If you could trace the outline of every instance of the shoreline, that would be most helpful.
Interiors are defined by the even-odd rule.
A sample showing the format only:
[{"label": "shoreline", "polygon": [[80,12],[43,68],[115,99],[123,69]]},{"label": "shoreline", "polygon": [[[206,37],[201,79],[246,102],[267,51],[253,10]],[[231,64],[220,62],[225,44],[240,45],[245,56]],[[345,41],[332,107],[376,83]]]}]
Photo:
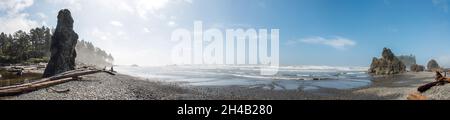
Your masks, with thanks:
[{"label": "shoreline", "polygon": [[[193,86],[170,82],[164,82],[151,79],[140,78],[122,74],[118,74],[115,76],[111,76],[104,73],[100,73],[84,76],[82,80],[69,82],[27,93],[15,96],[4,97],[0,97],[0,100],[405,100],[408,94],[415,91],[418,86],[433,81],[434,75],[430,72],[409,72],[403,74],[388,76],[375,76],[370,85],[364,87],[349,89],[342,89],[322,88],[315,90],[275,90],[265,89],[261,87],[237,86]],[[56,93],[54,89],[68,91],[63,93]]]}]

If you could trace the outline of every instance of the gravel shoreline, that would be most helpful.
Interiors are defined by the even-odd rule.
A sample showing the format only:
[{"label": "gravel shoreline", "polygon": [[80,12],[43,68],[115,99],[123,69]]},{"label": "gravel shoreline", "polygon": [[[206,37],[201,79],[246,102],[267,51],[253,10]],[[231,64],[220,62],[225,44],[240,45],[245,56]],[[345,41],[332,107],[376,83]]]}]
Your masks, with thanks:
[{"label": "gravel shoreline", "polygon": [[[15,96],[4,97],[0,97],[0,99],[7,100],[154,100],[177,99],[183,99],[182,96],[187,93],[185,89],[179,87],[175,84],[165,84],[161,82],[150,82],[143,79],[126,75],[119,74],[114,76],[104,73],[99,73],[95,74],[89,75],[82,77],[82,80],[72,81],[47,88],[42,89],[28,93],[23,94]],[[53,90],[70,90],[63,93],[56,92]]]},{"label": "gravel shoreline", "polygon": [[[430,72],[425,72],[413,73],[411,72],[398,75],[388,76],[375,76],[372,81],[371,85],[365,87],[353,89],[333,89],[323,88],[316,90],[302,91],[304,90],[275,90],[263,89],[263,86],[259,87],[237,86],[219,86],[199,87],[191,86],[175,83],[161,82],[120,74],[113,76],[103,73],[84,76],[82,80],[69,82],[62,84],[20,95],[7,97],[0,97],[0,99],[7,100],[405,100],[408,94],[415,91],[417,87],[426,83],[433,81],[434,74]],[[426,94],[432,99],[449,99],[448,96]],[[70,90],[63,93],[55,92],[54,90]],[[437,87],[429,91],[441,90],[442,88]]]}]

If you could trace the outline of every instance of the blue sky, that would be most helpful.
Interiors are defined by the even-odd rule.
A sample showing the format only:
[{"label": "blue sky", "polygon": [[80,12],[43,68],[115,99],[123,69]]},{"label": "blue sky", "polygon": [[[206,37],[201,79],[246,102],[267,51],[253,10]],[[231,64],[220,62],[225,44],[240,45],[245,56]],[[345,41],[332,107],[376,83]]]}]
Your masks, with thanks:
[{"label": "blue sky", "polygon": [[383,47],[390,47],[397,55],[404,54],[416,54],[419,64],[425,64],[430,59],[436,59],[445,66],[450,67],[450,12],[448,7],[450,4],[449,0],[119,0],[113,1],[105,0],[3,0],[0,9],[0,25],[9,27],[0,28],[1,32],[9,32],[43,25],[55,27],[57,11],[62,8],[69,8],[72,12],[75,19],[75,30],[79,33],[80,37],[112,53],[116,58],[117,64],[130,64],[134,63],[146,65],[167,64],[169,57],[166,52],[174,45],[169,40],[171,32],[177,28],[192,28],[194,21],[203,21],[204,29],[211,28],[229,29],[238,28],[255,28],[280,29],[280,58],[281,64],[290,65],[321,65],[344,66],[368,66],[372,58],[380,56]]}]

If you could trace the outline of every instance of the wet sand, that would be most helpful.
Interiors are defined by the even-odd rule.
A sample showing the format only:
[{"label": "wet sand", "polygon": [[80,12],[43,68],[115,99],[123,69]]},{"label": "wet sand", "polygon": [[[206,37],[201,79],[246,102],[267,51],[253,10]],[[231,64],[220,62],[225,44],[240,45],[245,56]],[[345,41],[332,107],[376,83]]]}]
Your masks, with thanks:
[{"label": "wet sand", "polygon": [[372,82],[369,86],[351,89],[338,89],[322,88],[315,90],[270,90],[259,88],[248,88],[235,86],[233,87],[213,87],[205,88],[199,87],[200,91],[210,91],[206,93],[215,93],[216,96],[222,99],[242,99],[285,100],[354,100],[405,100],[409,93],[415,92],[418,86],[434,81],[434,74],[430,72],[421,72],[417,73],[411,72],[398,75],[386,76],[374,76]]},{"label": "wet sand", "polygon": [[[404,74],[388,76],[374,76],[371,84],[365,87],[350,89],[340,89],[322,88],[311,90],[277,90],[267,89],[266,85],[262,85],[258,87],[240,86],[191,86],[180,83],[159,82],[156,80],[151,80],[118,74],[120,75],[113,76],[103,73],[84,76],[82,80],[77,81],[73,81],[28,93],[20,95],[7,97],[0,97],[0,99],[9,100],[405,100],[408,94],[415,91],[420,85],[433,81],[434,74],[430,72],[420,72],[418,73],[410,72]],[[61,93],[56,92],[53,90],[68,90],[67,92]]]}]

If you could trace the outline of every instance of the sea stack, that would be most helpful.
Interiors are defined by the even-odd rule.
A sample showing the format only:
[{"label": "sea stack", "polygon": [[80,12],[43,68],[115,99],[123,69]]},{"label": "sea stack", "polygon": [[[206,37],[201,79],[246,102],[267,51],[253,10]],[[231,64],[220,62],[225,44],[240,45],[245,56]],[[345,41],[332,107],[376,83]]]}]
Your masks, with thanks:
[{"label": "sea stack", "polygon": [[432,72],[436,71],[440,71],[441,69],[439,65],[436,60],[432,59],[428,62],[427,67],[428,71],[434,71]]},{"label": "sea stack", "polygon": [[73,25],[74,21],[71,15],[71,13],[68,9],[64,9],[59,11],[57,18],[58,20],[56,28],[51,40],[51,55],[50,60],[44,72],[43,77],[50,77],[60,73],[75,69],[75,64],[76,52],[75,47],[77,43],[78,37],[77,33],[75,33],[73,29]]},{"label": "sea stack", "polygon": [[382,53],[382,57],[378,59],[379,58],[374,57],[371,64],[370,68],[368,72],[373,74],[380,75],[389,75],[401,73],[406,72],[406,67],[392,52],[389,48],[384,48]]}]

